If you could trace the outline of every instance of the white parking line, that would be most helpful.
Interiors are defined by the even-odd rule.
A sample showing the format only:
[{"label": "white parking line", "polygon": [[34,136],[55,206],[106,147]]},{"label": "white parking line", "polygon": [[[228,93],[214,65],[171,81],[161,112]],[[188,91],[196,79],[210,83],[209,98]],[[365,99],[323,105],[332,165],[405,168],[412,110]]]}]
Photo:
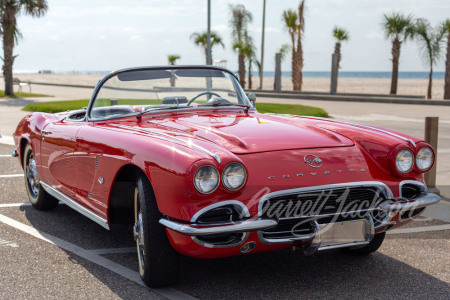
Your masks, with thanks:
[{"label": "white parking line", "polygon": [[0,204],[0,208],[17,207],[31,206],[33,204],[29,203],[10,203],[8,204]]},{"label": "white parking line", "polygon": [[113,248],[97,249],[87,250],[90,252],[94,254],[102,255],[107,254],[112,254],[131,253],[136,252],[136,247],[126,247],[122,248]]},{"label": "white parking line", "polygon": [[395,229],[387,232],[387,234],[399,234],[416,233],[434,231],[446,230],[450,230],[450,224],[446,224],[442,225],[430,226],[419,227],[409,228],[405,228]]},{"label": "white parking line", "polygon": [[16,243],[0,239],[0,247],[3,246],[7,246],[15,248],[19,247],[20,246],[16,244]]},{"label": "white parking line", "polygon": [[14,142],[14,141],[13,137],[9,136],[3,136],[5,135],[1,136],[0,137],[0,144],[15,145]]},{"label": "white parking line", "polygon": [[12,158],[12,156],[10,155],[0,155],[0,158],[4,157],[7,158],[5,157]]},{"label": "white parking line", "polygon": [[25,175],[23,174],[10,174],[6,175],[0,175],[0,178],[11,178],[18,177],[22,177]]},{"label": "white parking line", "polygon": [[[132,270],[85,249],[51,235],[19,222],[15,220],[0,214],[0,222],[15,228],[44,241],[53,244],[66,251],[70,252],[107,269],[142,286],[147,287],[142,281],[138,272]],[[169,299],[197,299],[193,297],[175,289],[171,288],[150,289],[150,290],[160,295]]]}]

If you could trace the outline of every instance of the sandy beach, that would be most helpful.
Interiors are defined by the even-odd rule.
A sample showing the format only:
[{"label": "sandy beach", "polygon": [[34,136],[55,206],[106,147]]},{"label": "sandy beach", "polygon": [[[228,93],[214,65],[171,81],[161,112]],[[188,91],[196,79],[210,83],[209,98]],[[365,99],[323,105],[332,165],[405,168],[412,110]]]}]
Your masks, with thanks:
[{"label": "sandy beach", "polygon": [[[345,93],[389,94],[390,84],[390,79],[386,78],[340,78],[338,82],[338,92]],[[56,83],[63,84],[85,85],[94,86],[104,75],[68,74],[14,74],[14,77],[23,80],[34,82]],[[398,95],[426,95],[428,79],[399,79],[398,86]],[[330,88],[330,78],[304,78],[303,87],[303,91],[318,92],[329,92]],[[444,79],[435,79],[433,82],[432,99],[443,99],[444,83]],[[292,90],[292,83],[291,78],[282,78],[282,90]],[[273,89],[273,77],[264,77],[263,84],[263,89]],[[253,88],[259,87],[259,77],[253,77]],[[0,84],[3,87],[3,82],[1,79]]]}]

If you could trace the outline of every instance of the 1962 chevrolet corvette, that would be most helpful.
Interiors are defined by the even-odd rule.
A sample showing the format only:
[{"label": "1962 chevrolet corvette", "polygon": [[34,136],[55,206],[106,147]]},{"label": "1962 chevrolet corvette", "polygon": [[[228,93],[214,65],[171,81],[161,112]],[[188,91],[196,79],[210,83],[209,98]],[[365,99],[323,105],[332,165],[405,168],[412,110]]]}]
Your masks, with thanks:
[{"label": "1962 chevrolet corvette", "polygon": [[107,229],[113,224],[128,222],[133,226],[133,235],[136,242],[140,274],[146,284],[153,287],[171,284],[178,278],[179,254],[200,258],[214,258],[290,248],[302,251],[307,255],[326,249],[341,248],[352,254],[366,254],[376,251],[382,243],[387,230],[404,224],[422,213],[425,207],[439,201],[439,196],[427,192],[422,175],[434,165],[435,152],[424,140],[376,127],[331,119],[258,113],[254,106],[255,94],[245,95],[234,74],[225,69],[205,66],[171,66],[125,69],[110,73],[98,83],[87,109],[54,114],[32,112],[20,122],[14,135],[16,148],[11,155],[18,157],[24,169],[26,188],[29,199],[35,208],[43,210],[54,208],[60,200]]}]

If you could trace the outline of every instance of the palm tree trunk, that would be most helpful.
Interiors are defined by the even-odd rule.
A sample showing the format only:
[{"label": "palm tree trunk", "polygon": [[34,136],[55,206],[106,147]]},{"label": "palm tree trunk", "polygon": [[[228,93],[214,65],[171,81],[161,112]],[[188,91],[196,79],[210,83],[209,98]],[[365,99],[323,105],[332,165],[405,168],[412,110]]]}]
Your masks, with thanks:
[{"label": "palm tree trunk", "polygon": [[433,71],[432,64],[430,64],[429,80],[428,84],[427,95],[427,99],[431,99],[432,91],[432,75]]},{"label": "palm tree trunk", "polygon": [[341,44],[338,42],[336,42],[335,46],[335,50],[334,52],[336,56],[337,62],[337,68],[339,71],[340,66],[341,56]]},{"label": "palm tree trunk", "polygon": [[238,69],[239,77],[239,81],[242,88],[245,88],[245,56],[242,54],[238,54],[238,61],[239,71]]},{"label": "palm tree trunk", "polygon": [[447,50],[446,67],[445,78],[444,95],[444,99],[450,99],[450,31],[447,36]]},{"label": "palm tree trunk", "polygon": [[395,94],[397,93],[398,77],[398,69],[400,52],[401,42],[397,39],[393,41],[392,48],[392,61],[393,65],[391,81],[391,85],[390,94],[396,95]]},{"label": "palm tree trunk", "polygon": [[252,63],[249,59],[248,72],[248,89],[250,89],[251,91],[252,87],[252,76],[251,65]]},{"label": "palm tree trunk", "polygon": [[291,76],[292,78],[293,90],[296,90],[296,87],[298,90],[298,79],[299,81],[298,67],[297,52],[293,46],[292,55],[292,61],[291,66],[292,72]]},{"label": "palm tree trunk", "polygon": [[296,64],[295,69],[297,81],[296,82],[294,85],[294,90],[302,91],[302,80],[303,56],[303,52],[301,40],[302,39],[298,38],[297,49],[296,60]]},{"label": "palm tree trunk", "polygon": [[14,27],[10,24],[16,24],[16,20],[15,17],[14,12],[9,12],[7,9],[2,20],[2,27],[4,31],[3,34],[3,41],[4,57],[3,55],[4,71],[5,95],[14,95],[13,84],[13,67],[14,59],[13,55],[14,41]]}]

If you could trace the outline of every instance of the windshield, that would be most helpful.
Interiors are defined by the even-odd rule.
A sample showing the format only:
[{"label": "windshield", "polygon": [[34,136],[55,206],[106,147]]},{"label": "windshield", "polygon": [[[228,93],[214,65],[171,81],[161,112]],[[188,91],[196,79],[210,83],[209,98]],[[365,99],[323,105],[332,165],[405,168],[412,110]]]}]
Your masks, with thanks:
[{"label": "windshield", "polygon": [[176,67],[164,69],[136,69],[118,73],[107,79],[100,88],[90,109],[90,119],[101,119],[118,117],[124,115],[150,113],[154,111],[176,109],[192,109],[227,106],[245,106],[252,107],[235,77],[224,70],[212,68],[185,68]]}]

